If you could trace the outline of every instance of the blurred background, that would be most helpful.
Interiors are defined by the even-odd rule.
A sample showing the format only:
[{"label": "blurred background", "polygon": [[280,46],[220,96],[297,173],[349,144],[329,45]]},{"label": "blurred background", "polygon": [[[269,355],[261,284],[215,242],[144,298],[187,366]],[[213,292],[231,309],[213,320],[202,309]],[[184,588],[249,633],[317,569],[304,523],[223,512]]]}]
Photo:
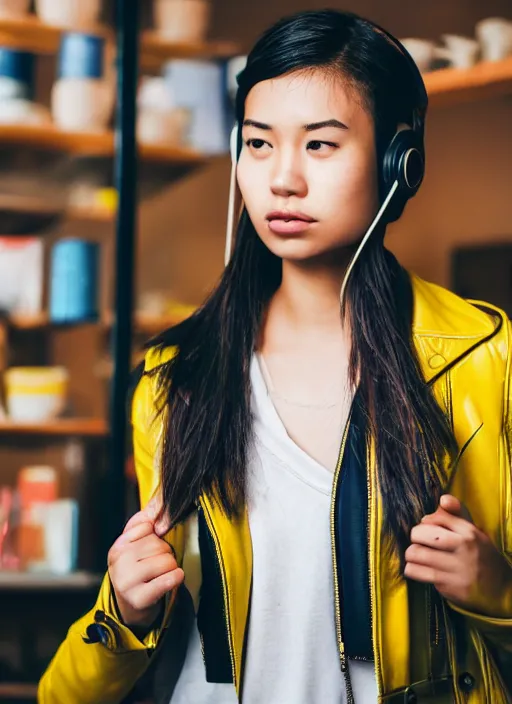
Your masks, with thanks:
[{"label": "blurred background", "polygon": [[[134,271],[116,271],[115,238],[118,201],[113,169],[119,142],[114,136],[118,68],[115,0],[0,0],[0,655],[0,702],[35,702],[36,683],[72,621],[92,606],[105,562],[103,531],[110,498],[104,491],[109,474],[110,392],[115,366],[111,342],[115,317],[114,288],[120,274],[135,280],[131,365],[138,363],[145,340],[183,318],[201,302],[222,272],[230,162],[227,156],[235,77],[256,35],[281,16],[303,9],[324,8],[325,0],[130,0],[140,4],[137,106],[138,170],[137,234]],[[468,297],[486,299],[512,313],[512,9],[509,0],[387,0],[347,0],[329,5],[368,16],[402,39],[423,72],[431,100],[426,139],[427,175],[419,195],[409,204],[402,219],[390,228],[388,243],[404,265],[421,276]],[[121,503],[126,516],[137,509],[137,491],[127,437]]]}]

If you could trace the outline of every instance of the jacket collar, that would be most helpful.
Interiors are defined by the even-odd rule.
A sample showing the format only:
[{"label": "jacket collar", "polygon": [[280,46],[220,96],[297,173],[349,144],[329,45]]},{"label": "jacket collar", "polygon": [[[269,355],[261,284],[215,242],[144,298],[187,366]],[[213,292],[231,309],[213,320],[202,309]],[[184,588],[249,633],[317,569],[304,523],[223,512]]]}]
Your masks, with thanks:
[{"label": "jacket collar", "polygon": [[[414,274],[409,274],[413,296],[412,337],[422,372],[427,383],[431,383],[472,350],[495,335],[503,325],[504,313],[491,305],[466,301],[448,290],[423,280]],[[171,360],[176,353],[176,347],[152,347],[145,356],[145,371],[151,371]]]},{"label": "jacket collar", "polygon": [[503,314],[500,310],[489,305],[469,302],[438,286],[424,281],[415,275],[410,273],[413,296],[413,310],[412,337],[422,372],[426,381],[431,383],[472,350],[495,335],[503,324]]}]

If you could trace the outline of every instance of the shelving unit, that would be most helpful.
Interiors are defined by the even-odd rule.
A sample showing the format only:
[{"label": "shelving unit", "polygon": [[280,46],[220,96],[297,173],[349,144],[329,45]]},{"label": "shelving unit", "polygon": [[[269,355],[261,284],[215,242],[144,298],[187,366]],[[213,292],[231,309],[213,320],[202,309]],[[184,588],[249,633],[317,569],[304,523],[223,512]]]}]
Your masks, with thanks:
[{"label": "shelving unit", "polygon": [[[67,487],[74,486],[78,501],[87,500],[80,519],[81,530],[96,537],[83,553],[84,566],[93,569],[101,568],[92,557],[103,550],[105,516],[110,513],[109,521],[119,526],[120,509],[124,499],[120,464],[105,463],[105,451],[114,448],[114,436],[120,437],[118,413],[102,413],[101,407],[89,417],[70,417],[42,423],[20,423],[0,419],[0,444],[7,455],[11,473],[24,462],[46,462],[60,468],[69,449],[83,454],[82,475],[66,476]],[[51,125],[0,124],[0,151],[10,159],[22,154],[31,163],[56,164],[71,168],[112,169],[121,152],[130,153],[119,122],[116,135],[113,130],[101,132],[68,132]],[[135,209],[135,196],[122,213],[122,200],[119,182],[119,213],[108,207],[70,205],[64,195],[57,200],[7,193],[0,194],[0,232],[8,235],[43,234],[52,237],[48,227],[66,222],[80,224],[80,232],[94,229],[94,238],[100,226],[123,232],[123,239],[117,238],[117,248],[131,248],[129,209]],[[25,364],[34,358],[30,350],[44,349],[45,359],[61,362],[69,357],[71,384],[77,380],[76,399],[88,391],[74,375],[81,361],[71,360],[74,340],[97,339],[100,365],[107,338],[116,338],[113,310],[91,325],[54,326],[46,313],[30,316],[5,316],[0,319],[0,345],[13,344],[10,362],[15,365],[20,350]],[[80,572],[63,577],[49,575],[0,571],[0,593],[5,604],[7,599],[22,600],[34,593],[48,601],[50,612],[58,605],[67,603],[71,620],[100,583],[101,576],[90,572]],[[142,183],[171,182],[208,163],[212,159],[186,147],[140,144],[137,150]],[[237,47],[228,41],[192,45],[168,43],[149,31],[141,37],[139,63],[143,70],[154,71],[172,57],[223,58],[238,53]],[[0,19],[0,45],[31,51],[37,54],[56,55],[64,29],[44,25],[34,15],[22,20]],[[26,669],[12,677],[13,683],[0,685],[0,701],[35,700],[37,686],[19,682],[26,673],[37,672],[30,631],[36,620],[27,618],[22,637],[27,648]],[[183,319],[183,313],[162,316],[133,314],[133,343],[143,337],[148,338]],[[100,393],[107,385],[120,387],[115,365],[119,356],[113,353],[107,375],[99,375],[92,364],[91,379]],[[114,34],[109,28],[98,27],[93,30],[114,43]],[[94,489],[100,476],[101,485],[100,497]],[[96,336],[85,327],[94,327],[100,333]],[[125,156],[124,169],[132,166]],[[118,477],[113,484],[106,474]],[[81,413],[87,414],[87,403]]]}]

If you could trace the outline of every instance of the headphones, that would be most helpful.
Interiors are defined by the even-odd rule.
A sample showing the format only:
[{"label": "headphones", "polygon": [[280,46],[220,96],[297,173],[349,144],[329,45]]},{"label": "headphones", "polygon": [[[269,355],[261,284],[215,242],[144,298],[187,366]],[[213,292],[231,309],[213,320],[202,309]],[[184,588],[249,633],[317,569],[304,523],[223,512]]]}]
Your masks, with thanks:
[{"label": "headphones", "polygon": [[[392,222],[399,217],[407,201],[415,195],[420,187],[424,177],[425,169],[424,142],[424,127],[425,115],[428,103],[428,97],[421,74],[414,60],[408,51],[393,35],[374,23],[370,23],[374,30],[384,35],[393,46],[402,54],[409,64],[416,88],[417,102],[412,115],[412,125],[401,125],[393,137],[384,154],[380,167],[380,181],[387,194],[372,224],[366,233],[357,250],[345,275],[340,296],[342,302],[350,273],[366,243],[387,210],[387,223]],[[235,214],[239,215],[241,210],[241,197],[237,188],[236,169],[242,147],[241,126],[235,123],[230,140],[230,150],[232,167],[231,172],[225,259],[225,265],[230,260],[235,227]],[[388,207],[393,200],[392,208]]]}]

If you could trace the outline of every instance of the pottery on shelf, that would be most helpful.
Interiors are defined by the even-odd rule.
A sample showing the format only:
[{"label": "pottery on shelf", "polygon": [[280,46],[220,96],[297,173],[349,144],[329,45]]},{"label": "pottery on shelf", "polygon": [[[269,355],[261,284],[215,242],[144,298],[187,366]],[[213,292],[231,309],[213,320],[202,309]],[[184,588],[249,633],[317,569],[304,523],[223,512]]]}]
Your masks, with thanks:
[{"label": "pottery on shelf", "polygon": [[179,43],[198,43],[205,40],[210,19],[210,0],[154,0],[154,14],[156,30],[166,40]]}]

